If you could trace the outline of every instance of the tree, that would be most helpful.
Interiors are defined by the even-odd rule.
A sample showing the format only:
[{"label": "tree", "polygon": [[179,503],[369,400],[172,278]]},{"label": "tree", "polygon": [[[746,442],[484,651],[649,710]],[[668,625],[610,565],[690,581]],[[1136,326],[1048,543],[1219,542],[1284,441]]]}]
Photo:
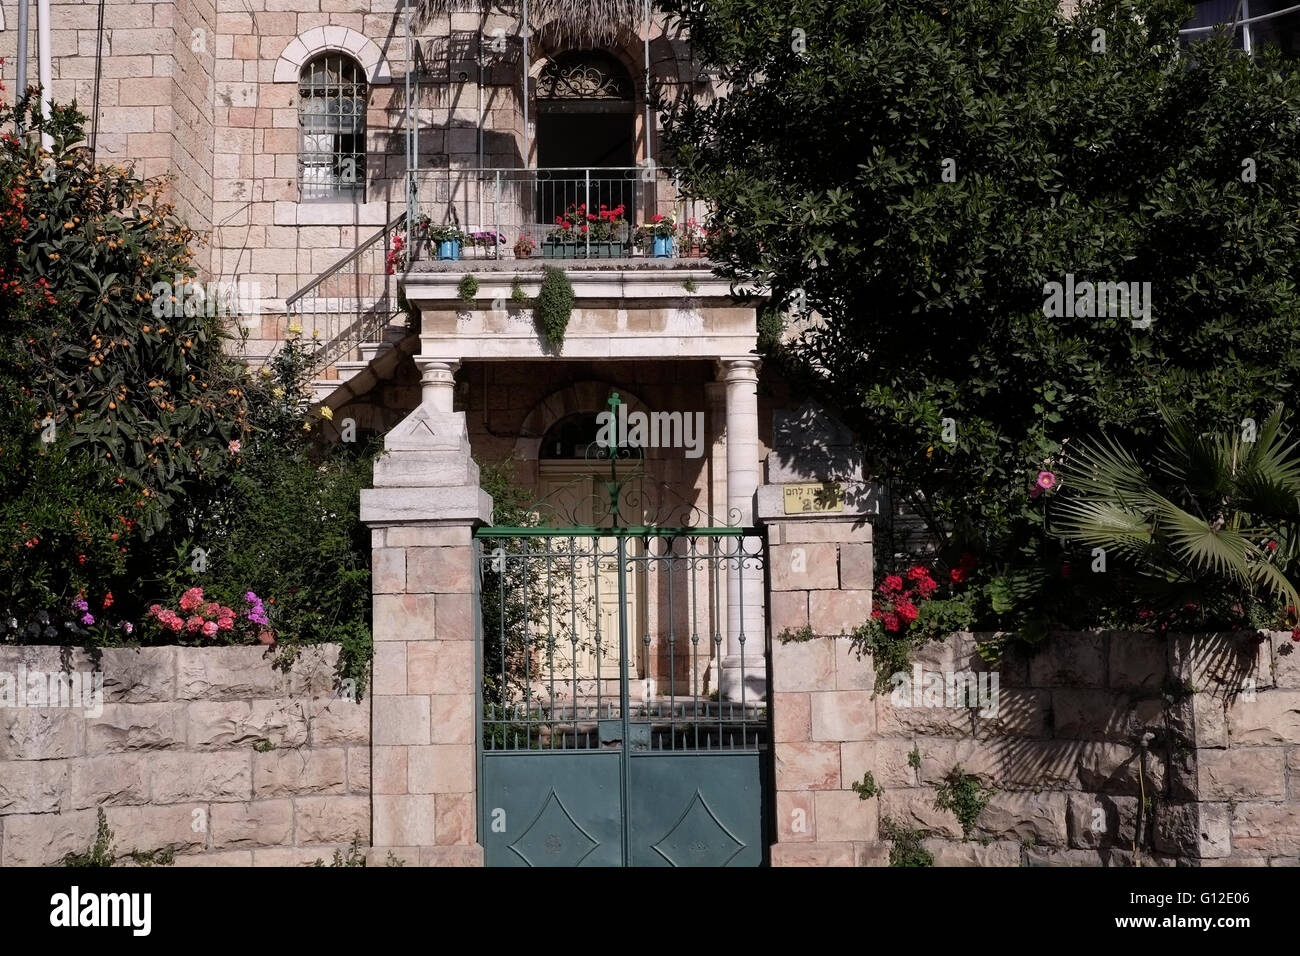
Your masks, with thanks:
[{"label": "tree", "polygon": [[[1246,417],[1261,421],[1300,376],[1300,326],[1294,277],[1300,262],[1300,79],[1270,55],[1247,59],[1221,38],[1180,48],[1177,32],[1192,8],[1176,0],[1091,0],[1072,18],[1059,13],[1054,0],[670,0],[663,3],[689,32],[696,54],[722,78],[720,98],[668,104],[667,136],[687,191],[713,201],[718,235],[710,251],[724,275],[766,291],[777,308],[802,313],[784,347],[764,336],[772,357],[840,413],[865,440],[878,478],[920,515],[950,566],[963,551],[980,557],[988,622],[1038,633],[1069,612],[1068,553],[1047,529],[1035,476],[1054,470],[1070,438],[1104,430],[1141,448],[1159,428],[1162,404],[1193,430],[1236,428]],[[1063,295],[1074,282],[1138,283],[1128,303]],[[895,544],[882,534],[881,566],[891,563]]]}]

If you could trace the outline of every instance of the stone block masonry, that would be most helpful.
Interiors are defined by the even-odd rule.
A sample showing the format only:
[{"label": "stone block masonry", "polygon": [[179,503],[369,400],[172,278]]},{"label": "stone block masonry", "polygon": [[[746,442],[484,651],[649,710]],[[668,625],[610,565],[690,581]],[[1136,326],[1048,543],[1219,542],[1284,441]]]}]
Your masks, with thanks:
[{"label": "stone block masonry", "polygon": [[[1300,852],[1300,648],[1287,632],[1160,636],[1116,631],[1057,632],[1032,652],[1016,650],[1006,635],[958,633],[914,651],[909,672],[877,694],[872,657],[858,654],[847,634],[868,619],[873,575],[870,524],[841,515],[784,517],[765,486],[758,497],[768,529],[773,742],[777,841],[770,851],[773,866],[888,866],[895,828],[912,831],[938,866],[1298,865]],[[970,797],[967,833],[955,812],[934,806],[958,766]],[[1006,648],[997,660],[985,660],[978,647],[997,642]]]},{"label": "stone block masonry", "polygon": [[[309,865],[347,847],[358,833],[363,847],[371,842],[370,700],[356,702],[335,692],[336,645],[304,648],[287,674],[272,667],[273,656],[263,647],[105,648],[97,661],[83,651],[41,646],[0,648],[0,866],[57,865],[67,852],[84,853],[95,840],[98,807],[104,809],[120,862],[131,863],[130,851],[175,850],[175,865]],[[49,675],[76,674],[86,687],[76,706],[37,706],[72,701],[49,694]],[[85,676],[100,672],[102,685]],[[17,693],[19,674],[27,687]]]},{"label": "stone block masonry", "polygon": [[[1215,634],[1166,638],[1127,632],[1055,633],[1033,656],[1007,651],[999,662],[985,662],[976,648],[996,635],[960,633],[922,648],[913,658],[923,675],[997,674],[999,682],[992,706],[967,706],[937,694],[872,694],[873,666],[841,637],[819,636],[805,642],[772,642],[778,843],[771,849],[773,865],[888,865],[891,846],[884,821],[917,832],[938,866],[1296,865],[1300,858],[1300,691],[1295,688],[1291,634]],[[936,797],[957,765],[987,799],[967,836],[953,811],[935,809]],[[853,788],[869,772],[879,792],[865,801]]]}]

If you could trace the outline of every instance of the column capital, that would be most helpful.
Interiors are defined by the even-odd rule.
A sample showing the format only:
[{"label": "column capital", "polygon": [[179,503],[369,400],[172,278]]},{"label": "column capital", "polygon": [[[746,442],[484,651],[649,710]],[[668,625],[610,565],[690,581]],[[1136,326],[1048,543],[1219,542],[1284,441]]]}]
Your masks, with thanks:
[{"label": "column capital", "polygon": [[738,382],[757,381],[759,369],[762,363],[762,359],[756,356],[739,356],[735,357],[725,357],[715,360],[715,372],[717,380],[729,383]]},{"label": "column capital", "polygon": [[421,373],[422,403],[427,404],[441,411],[449,412],[453,411],[454,399],[455,373],[461,367],[458,359],[439,358],[420,355],[414,355],[413,359]]}]

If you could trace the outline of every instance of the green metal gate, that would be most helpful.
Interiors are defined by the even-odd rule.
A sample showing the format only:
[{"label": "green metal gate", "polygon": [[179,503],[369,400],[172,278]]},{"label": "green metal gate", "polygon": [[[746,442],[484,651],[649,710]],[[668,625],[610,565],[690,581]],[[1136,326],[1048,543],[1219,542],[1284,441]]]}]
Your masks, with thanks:
[{"label": "green metal gate", "polygon": [[[729,574],[746,584],[738,569],[760,569],[765,555],[759,531],[741,528],[487,528],[476,534],[480,619],[479,832],[489,866],[756,866],[764,861],[767,843],[763,794],[769,736],[765,701],[720,701],[716,692],[718,666],[726,650],[725,598]],[[763,655],[765,634],[739,634],[741,654]]]}]

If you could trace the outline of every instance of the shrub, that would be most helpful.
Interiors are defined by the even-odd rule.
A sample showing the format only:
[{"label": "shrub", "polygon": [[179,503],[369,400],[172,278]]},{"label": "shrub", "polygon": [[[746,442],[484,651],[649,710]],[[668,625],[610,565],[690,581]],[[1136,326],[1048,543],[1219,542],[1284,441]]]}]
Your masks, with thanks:
[{"label": "shrub", "polygon": [[562,350],[575,299],[572,285],[566,273],[557,267],[545,266],[542,284],[536,302],[537,319],[546,342],[557,353]]}]

